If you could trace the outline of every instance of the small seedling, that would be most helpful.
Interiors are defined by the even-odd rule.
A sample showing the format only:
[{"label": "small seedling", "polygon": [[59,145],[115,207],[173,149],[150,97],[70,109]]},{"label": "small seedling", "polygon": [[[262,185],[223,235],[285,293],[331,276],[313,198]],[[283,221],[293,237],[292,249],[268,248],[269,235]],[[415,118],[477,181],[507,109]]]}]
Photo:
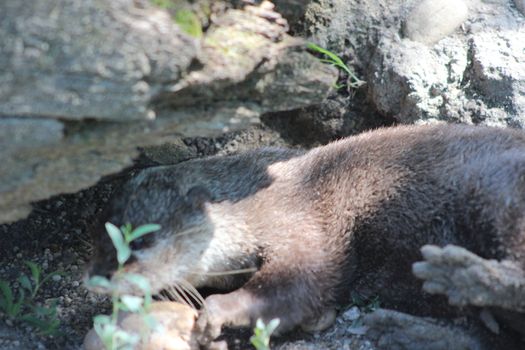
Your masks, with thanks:
[{"label": "small seedling", "polygon": [[370,313],[380,308],[381,303],[378,295],[370,298],[366,298],[356,293],[352,293],[352,306],[356,306],[364,313]]},{"label": "small seedling", "polygon": [[[347,65],[343,62],[341,58],[334,53],[317,45],[313,43],[308,43],[307,47],[311,50],[321,54],[325,56],[326,58],[320,60],[323,62],[331,64],[337,67],[342,70],[348,74],[352,81],[350,84],[350,88],[358,88],[364,84],[365,84],[365,81],[359,79]],[[344,87],[344,84],[336,84],[337,89]]]},{"label": "small seedling", "polygon": [[254,335],[250,339],[251,344],[258,350],[270,350],[270,338],[272,334],[278,326],[281,320],[277,319],[272,319],[266,326],[260,318],[256,322],[256,326],[254,329]]},{"label": "small seedling", "polygon": [[31,277],[25,274],[21,275],[18,279],[21,287],[18,291],[18,297],[15,302],[13,290],[7,281],[0,280],[0,289],[1,293],[0,302],[0,308],[9,318],[22,321],[36,328],[40,334],[45,336],[58,334],[58,330],[60,323],[57,313],[56,301],[49,307],[40,306],[36,304],[35,299],[41,287],[50,279],[56,275],[60,275],[60,272],[53,272],[44,276],[41,267],[30,261],[24,262],[29,268],[31,272]]},{"label": "small seedling", "polygon": [[[119,328],[117,321],[119,312],[124,311],[141,314],[146,324],[152,329],[156,327],[155,321],[147,312],[152,300],[151,293],[151,289],[148,281],[145,277],[138,275],[124,272],[124,265],[131,255],[130,243],[135,240],[147,234],[151,233],[160,229],[159,225],[151,224],[140,226],[133,230],[129,223],[119,228],[110,223],[105,223],[107,233],[108,233],[117,252],[118,267],[113,281],[101,276],[95,276],[90,279],[89,283],[91,286],[103,288],[111,292],[112,306],[112,315],[98,315],[94,317],[94,329],[107,350],[126,349],[133,348],[141,339],[141,335],[134,334]],[[118,287],[118,283],[123,280],[135,285],[140,289],[144,297],[121,294]]]}]

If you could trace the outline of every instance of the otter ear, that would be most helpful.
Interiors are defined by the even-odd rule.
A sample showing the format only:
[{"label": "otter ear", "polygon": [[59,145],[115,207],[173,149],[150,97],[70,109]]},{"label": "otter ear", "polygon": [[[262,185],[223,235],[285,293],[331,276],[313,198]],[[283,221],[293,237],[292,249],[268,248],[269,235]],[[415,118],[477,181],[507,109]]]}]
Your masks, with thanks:
[{"label": "otter ear", "polygon": [[195,186],[191,188],[187,192],[186,196],[186,200],[192,207],[193,208],[197,209],[197,208],[201,209],[203,206],[205,202],[207,202],[211,201],[212,196],[208,189],[207,189],[202,186]]}]

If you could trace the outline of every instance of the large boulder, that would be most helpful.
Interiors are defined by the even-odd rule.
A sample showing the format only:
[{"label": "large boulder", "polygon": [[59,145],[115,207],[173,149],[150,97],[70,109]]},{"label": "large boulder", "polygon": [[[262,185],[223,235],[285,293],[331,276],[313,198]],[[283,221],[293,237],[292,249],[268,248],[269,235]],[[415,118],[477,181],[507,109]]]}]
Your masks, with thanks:
[{"label": "large boulder", "polygon": [[129,165],[137,154],[137,146],[157,145],[176,140],[180,136],[207,136],[257,123],[261,114],[273,111],[284,111],[319,103],[327,95],[337,77],[334,70],[306,52],[302,41],[288,36],[288,24],[267,1],[255,6],[236,7],[228,3],[210,8],[205,29],[201,27],[191,5],[177,13],[169,13],[168,9],[155,7],[147,1],[118,0],[108,1],[38,0],[27,2],[7,0],[0,3],[0,107],[0,222],[11,221],[24,217],[30,210],[30,202],[43,199],[59,193],[74,192],[93,184],[105,175],[116,172]]}]

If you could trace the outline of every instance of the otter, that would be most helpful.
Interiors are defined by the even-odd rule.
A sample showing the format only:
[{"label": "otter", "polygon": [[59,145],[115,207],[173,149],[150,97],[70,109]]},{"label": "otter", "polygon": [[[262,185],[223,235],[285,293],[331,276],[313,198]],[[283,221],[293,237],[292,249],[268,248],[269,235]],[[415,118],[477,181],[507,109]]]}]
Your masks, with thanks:
[{"label": "otter", "polygon": [[[174,165],[145,168],[132,177],[111,201],[103,220],[119,225],[129,223],[136,226],[148,223],[160,224],[163,228],[132,243],[132,257],[125,267],[126,271],[149,277],[154,292],[179,284],[228,290],[227,294],[212,294],[205,299],[206,306],[199,318],[202,344],[208,344],[220,334],[222,326],[251,326],[259,317],[266,321],[279,317],[279,333],[299,327],[309,331],[325,329],[333,323],[338,305],[348,298],[350,289],[368,295],[378,295],[391,308],[423,315],[442,315],[456,311],[440,298],[422,291],[423,278],[428,291],[446,295],[448,288],[437,288],[443,280],[433,280],[422,265],[421,246],[461,246],[481,261],[509,262],[521,272],[525,261],[525,133],[515,130],[463,125],[427,125],[383,128],[346,138],[308,151],[273,148],[264,148],[236,155],[194,159]],[[117,265],[114,249],[103,227],[95,231],[95,254],[88,274],[111,277]],[[488,306],[520,314],[524,309],[496,303]],[[119,288],[129,293],[138,293],[131,284],[121,281]],[[432,247],[426,247],[426,257],[437,256]],[[240,269],[245,274],[227,274]]]}]

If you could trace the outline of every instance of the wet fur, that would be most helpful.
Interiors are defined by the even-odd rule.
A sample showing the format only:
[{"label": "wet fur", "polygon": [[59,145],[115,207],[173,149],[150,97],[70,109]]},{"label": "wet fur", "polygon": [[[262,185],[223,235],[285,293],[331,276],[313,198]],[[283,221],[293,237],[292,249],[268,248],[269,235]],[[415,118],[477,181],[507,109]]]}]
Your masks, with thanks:
[{"label": "wet fur", "polygon": [[[176,165],[150,168],[133,177],[113,200],[105,220],[118,224],[129,222],[134,225],[157,222],[163,228],[150,237],[149,247],[137,251],[126,269],[149,276],[155,292],[183,278],[197,287],[210,286],[234,291],[229,294],[211,297],[209,323],[243,326],[254,322],[256,318],[281,318],[281,331],[315,321],[342,300],[349,300],[349,288],[366,295],[378,295],[387,306],[414,313],[438,315],[454,313],[439,297],[431,297],[421,292],[421,283],[411,275],[411,264],[421,259],[419,248],[426,244],[454,244],[462,246],[484,258],[514,260],[523,266],[525,250],[525,134],[518,131],[480,127],[442,126],[408,126],[376,130],[329,144],[307,152],[281,149],[261,149],[234,156],[197,159]],[[98,253],[92,264],[91,273],[110,275],[115,267],[114,251],[103,230],[99,229],[95,238]],[[227,271],[255,266],[259,270],[251,275],[208,276],[209,272]]]}]

